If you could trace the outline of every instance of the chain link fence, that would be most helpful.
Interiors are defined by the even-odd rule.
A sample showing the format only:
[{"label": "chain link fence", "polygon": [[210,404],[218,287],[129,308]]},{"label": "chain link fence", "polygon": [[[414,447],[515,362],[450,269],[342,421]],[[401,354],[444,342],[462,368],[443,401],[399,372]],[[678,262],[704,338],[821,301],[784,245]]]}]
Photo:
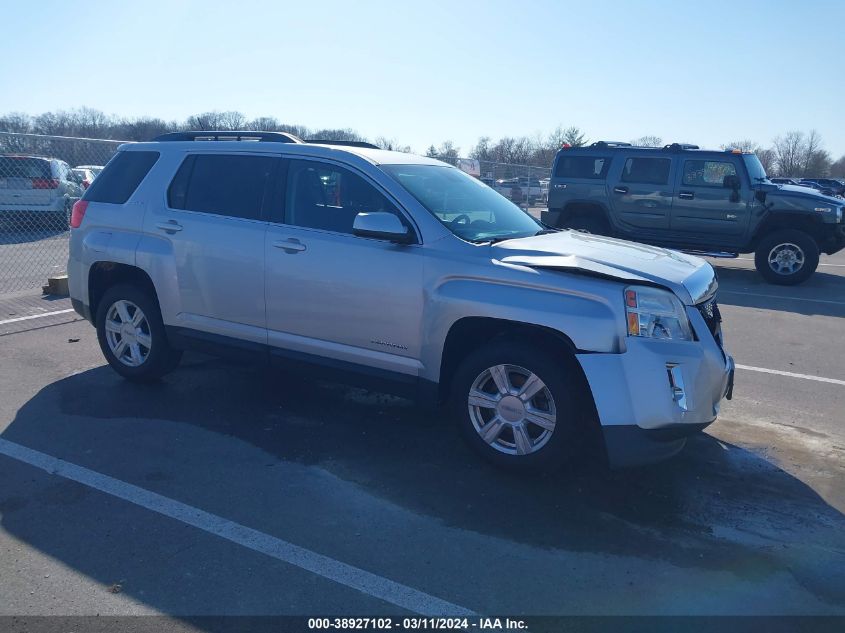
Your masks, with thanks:
[{"label": "chain link fence", "polygon": [[[64,274],[68,257],[69,219],[71,209],[123,141],[0,132],[0,295],[41,288],[49,276]],[[550,168],[456,158],[446,160],[478,178],[517,204],[536,213],[547,202]]]},{"label": "chain link fence", "polygon": [[71,209],[122,142],[92,139],[0,132],[0,295],[38,288],[45,284],[48,277],[64,273],[68,255],[68,222]]}]

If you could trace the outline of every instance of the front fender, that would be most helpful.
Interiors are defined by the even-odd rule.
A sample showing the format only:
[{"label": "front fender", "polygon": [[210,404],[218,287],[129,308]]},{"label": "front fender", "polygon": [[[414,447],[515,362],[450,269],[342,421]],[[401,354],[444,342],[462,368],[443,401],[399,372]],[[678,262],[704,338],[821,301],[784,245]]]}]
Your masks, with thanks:
[{"label": "front fender", "polygon": [[[444,344],[452,326],[461,319],[469,317],[481,317],[513,322],[520,325],[537,326],[559,332],[572,342],[578,352],[619,353],[625,326],[614,301],[618,302],[620,294],[614,282],[578,283],[576,279],[572,288],[552,288],[538,284],[504,282],[500,280],[453,277],[442,281],[430,294],[425,322],[430,324],[423,336],[422,353],[425,378],[438,382]],[[591,285],[608,291],[606,293],[589,291]],[[544,273],[525,269],[541,278]]]}]

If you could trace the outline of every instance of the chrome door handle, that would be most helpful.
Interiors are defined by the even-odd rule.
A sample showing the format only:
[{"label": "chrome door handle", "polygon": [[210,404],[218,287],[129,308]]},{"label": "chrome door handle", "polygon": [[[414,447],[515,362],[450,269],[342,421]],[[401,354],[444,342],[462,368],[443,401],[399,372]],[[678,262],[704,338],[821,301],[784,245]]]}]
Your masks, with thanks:
[{"label": "chrome door handle", "polygon": [[169,221],[156,224],[156,228],[171,234],[181,231],[183,227],[179,223],[174,220],[169,220]]},{"label": "chrome door handle", "polygon": [[678,194],[678,198],[681,199],[687,199],[689,200],[694,199],[694,192],[679,192]]},{"label": "chrome door handle", "polygon": [[622,194],[627,194],[629,190],[630,189],[626,186],[617,186],[613,189],[615,193]]},{"label": "chrome door handle", "polygon": [[290,238],[286,240],[276,241],[271,244],[276,248],[280,248],[289,254],[294,254],[306,250],[307,246],[295,238]]},{"label": "chrome door handle", "polygon": [[563,183],[558,183],[554,185],[553,188],[558,189],[563,189],[567,188],[567,184]]}]

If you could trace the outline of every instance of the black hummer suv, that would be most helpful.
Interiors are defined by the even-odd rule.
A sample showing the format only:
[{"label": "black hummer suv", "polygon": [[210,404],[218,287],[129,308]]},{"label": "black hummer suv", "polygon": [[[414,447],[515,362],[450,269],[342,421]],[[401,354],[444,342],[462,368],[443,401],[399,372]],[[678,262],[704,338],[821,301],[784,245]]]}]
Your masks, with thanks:
[{"label": "black hummer suv", "polygon": [[717,151],[702,150],[693,145],[674,144],[659,148],[636,147],[626,143],[600,141],[585,147],[563,147],[555,157],[550,184],[548,210],[542,213],[542,221],[551,227],[571,228],[720,257],[754,252],[756,268],[769,282],[787,285],[802,283],[817,269],[820,253],[834,254],[845,247],[844,199],[822,195],[807,188],[771,183],[756,155],[735,150]]}]

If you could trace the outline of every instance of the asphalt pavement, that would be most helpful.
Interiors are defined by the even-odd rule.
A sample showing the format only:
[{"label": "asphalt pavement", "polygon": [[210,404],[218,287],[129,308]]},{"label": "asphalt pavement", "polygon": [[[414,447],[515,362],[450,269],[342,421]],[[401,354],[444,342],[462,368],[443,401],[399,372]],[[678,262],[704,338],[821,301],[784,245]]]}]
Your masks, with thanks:
[{"label": "asphalt pavement", "polygon": [[765,285],[748,260],[716,260],[727,345],[739,365],[734,400],[724,403],[720,419],[672,460],[644,468],[609,472],[588,463],[547,477],[512,477],[477,460],[442,414],[421,412],[405,400],[192,354],[159,385],[128,384],[104,365],[92,326],[67,311],[66,300],[46,304],[24,296],[0,305],[0,615],[194,615],[478,613],[504,614],[845,614],[845,336],[845,254],[824,259],[818,274],[798,288]]}]

